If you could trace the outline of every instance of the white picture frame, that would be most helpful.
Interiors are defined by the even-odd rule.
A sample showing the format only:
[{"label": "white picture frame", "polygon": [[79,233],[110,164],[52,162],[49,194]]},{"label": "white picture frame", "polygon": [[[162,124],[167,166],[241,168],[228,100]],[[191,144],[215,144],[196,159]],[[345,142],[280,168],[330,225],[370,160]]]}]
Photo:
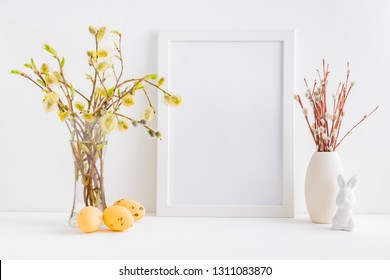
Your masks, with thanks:
[{"label": "white picture frame", "polygon": [[181,95],[184,101],[179,108],[170,108],[164,105],[162,99],[158,101],[158,129],[164,133],[163,140],[158,142],[157,175],[157,216],[191,216],[238,217],[294,217],[294,166],[294,108],[293,104],[294,66],[294,30],[159,30],[158,72],[160,77],[165,77],[167,81],[164,86],[168,92]]}]

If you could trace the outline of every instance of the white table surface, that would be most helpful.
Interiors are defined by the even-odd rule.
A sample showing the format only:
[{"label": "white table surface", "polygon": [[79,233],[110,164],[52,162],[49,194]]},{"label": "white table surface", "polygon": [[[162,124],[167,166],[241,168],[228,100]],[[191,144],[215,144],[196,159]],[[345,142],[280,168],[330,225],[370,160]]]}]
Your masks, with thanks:
[{"label": "white table surface", "polygon": [[26,213],[0,212],[0,259],[390,259],[390,215],[356,215],[357,229],[353,232],[332,231],[329,226],[310,223],[307,215],[298,215],[294,219],[276,218],[193,218],[159,217],[149,214],[126,232],[112,232],[106,229],[90,234],[84,234],[76,228],[72,228],[67,225],[68,213]]}]

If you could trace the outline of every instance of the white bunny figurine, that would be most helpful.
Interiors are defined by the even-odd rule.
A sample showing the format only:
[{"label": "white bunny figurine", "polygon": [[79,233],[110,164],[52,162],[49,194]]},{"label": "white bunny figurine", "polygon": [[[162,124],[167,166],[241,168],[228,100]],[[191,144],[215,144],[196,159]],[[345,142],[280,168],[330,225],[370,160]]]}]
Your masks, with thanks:
[{"label": "white bunny figurine", "polygon": [[336,198],[336,204],[338,209],[332,221],[332,229],[336,230],[340,230],[351,231],[354,229],[355,225],[352,208],[356,201],[354,190],[358,180],[356,175],[351,178],[347,183],[345,179],[341,174],[338,177],[338,182],[340,190]]}]

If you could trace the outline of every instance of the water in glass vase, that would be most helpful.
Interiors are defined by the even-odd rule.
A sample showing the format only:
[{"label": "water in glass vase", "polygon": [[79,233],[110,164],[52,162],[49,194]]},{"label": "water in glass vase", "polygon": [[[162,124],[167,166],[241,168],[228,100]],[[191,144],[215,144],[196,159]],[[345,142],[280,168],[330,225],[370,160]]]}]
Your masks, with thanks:
[{"label": "water in glass vase", "polygon": [[70,142],[74,161],[74,193],[73,204],[69,220],[69,226],[77,227],[76,223],[78,214],[81,209],[87,206],[94,206],[98,208],[103,212],[106,207],[104,183],[104,158],[105,150],[107,145],[108,133],[102,129],[98,118],[88,121],[81,118],[70,118],[65,122],[71,134],[71,138]]}]

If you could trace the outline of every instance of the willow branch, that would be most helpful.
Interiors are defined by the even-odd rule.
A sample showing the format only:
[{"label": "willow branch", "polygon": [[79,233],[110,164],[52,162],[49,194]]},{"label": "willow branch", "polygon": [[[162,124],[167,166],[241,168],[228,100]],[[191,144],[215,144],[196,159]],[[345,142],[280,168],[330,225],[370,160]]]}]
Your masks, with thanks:
[{"label": "willow branch", "polygon": [[120,116],[127,119],[131,121],[135,121],[139,124],[143,126],[147,129],[149,130],[153,130],[153,129],[140,121],[134,119],[119,113],[116,113],[117,116]]},{"label": "willow branch", "polygon": [[352,131],[360,124],[375,112],[378,108],[378,106],[370,112],[368,115],[366,115],[356,124],[345,134],[335,147],[335,150],[343,141],[351,132]]}]

